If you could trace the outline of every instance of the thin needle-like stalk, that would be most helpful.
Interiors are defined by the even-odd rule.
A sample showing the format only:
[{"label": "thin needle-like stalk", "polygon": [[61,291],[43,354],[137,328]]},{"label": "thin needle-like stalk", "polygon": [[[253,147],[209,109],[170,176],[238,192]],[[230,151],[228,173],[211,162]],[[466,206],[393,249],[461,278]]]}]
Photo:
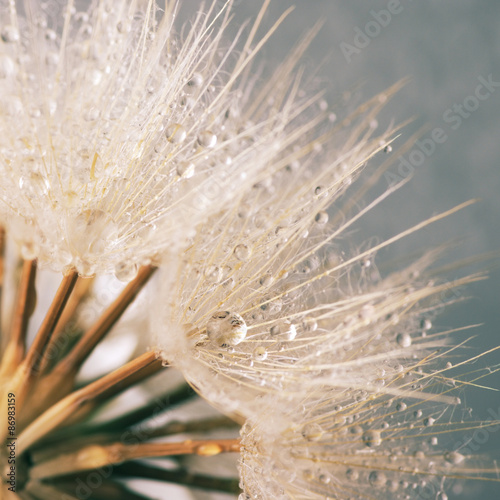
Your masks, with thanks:
[{"label": "thin needle-like stalk", "polygon": [[63,373],[75,373],[95,347],[102,339],[119,319],[147,282],[157,268],[150,266],[143,266],[139,271],[137,276],[133,281],[128,284],[119,296],[104,313],[95,325],[88,331],[84,335],[69,354],[55,368]]},{"label": "thin needle-like stalk", "polygon": [[36,260],[28,260],[23,263],[21,279],[19,286],[16,306],[14,311],[10,337],[1,363],[1,375],[5,375],[12,374],[24,357],[26,346],[26,336],[29,318],[33,311],[36,300],[35,281],[37,265]]},{"label": "thin needle-like stalk", "polygon": [[240,439],[221,439],[219,440],[202,440],[198,441],[188,440],[182,442],[156,443],[144,443],[128,445],[121,442],[103,446],[91,445],[57,457],[32,467],[30,471],[30,477],[34,479],[41,479],[60,476],[75,473],[86,470],[91,470],[132,460],[147,458],[180,455],[186,455],[211,456],[226,452],[240,452]]},{"label": "thin needle-like stalk", "polygon": [[83,388],[70,394],[48,409],[36,419],[20,434],[17,444],[17,450],[19,455],[25,451],[32,445],[73,417],[87,404],[94,401],[118,387],[122,389],[130,381],[136,381],[138,376],[145,371],[150,373],[152,369],[158,370],[161,366],[161,361],[157,359],[156,352],[147,352],[118,369]]},{"label": "thin needle-like stalk", "polygon": [[[61,336],[64,332],[64,328],[73,317],[77,308],[88,292],[94,280],[92,279],[79,279],[75,285],[72,293],[67,302],[66,306],[62,312],[60,319],[55,327],[46,349],[43,358],[40,363],[40,373],[45,373],[53,361],[54,353],[58,351],[58,346],[60,343]],[[58,353],[60,357],[62,353]]]},{"label": "thin needle-like stalk", "polygon": [[2,318],[1,314],[2,304],[2,295],[4,283],[4,265],[5,243],[5,231],[3,227],[0,227],[0,322],[1,342],[0,347],[5,348],[7,340],[4,336],[6,335],[6,331],[2,327]]}]

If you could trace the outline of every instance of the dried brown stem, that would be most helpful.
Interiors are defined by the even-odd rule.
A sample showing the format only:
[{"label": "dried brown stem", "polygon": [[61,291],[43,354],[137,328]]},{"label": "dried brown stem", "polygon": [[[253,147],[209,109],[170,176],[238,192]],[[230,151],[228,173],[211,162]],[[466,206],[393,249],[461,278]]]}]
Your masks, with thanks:
[{"label": "dried brown stem", "polygon": [[127,478],[134,477],[168,482],[202,489],[206,491],[212,491],[235,494],[239,494],[241,490],[239,486],[239,479],[235,478],[224,478],[192,473],[188,469],[180,468],[174,470],[164,469],[147,465],[137,462],[125,463],[114,468],[113,472]]},{"label": "dried brown stem", "polygon": [[2,317],[1,315],[2,295],[4,283],[4,267],[5,245],[5,231],[3,227],[0,227],[0,323],[1,337],[2,341],[1,346],[3,349],[6,345],[6,341],[4,344],[4,338],[5,332],[2,328]]},{"label": "dried brown stem", "polygon": [[150,266],[143,266],[139,271],[137,276],[133,281],[128,284],[119,296],[103,314],[94,326],[88,331],[84,335],[69,354],[57,365],[56,369],[66,373],[75,373],[95,347],[114,325],[119,319],[126,309],[132,302],[152,275],[157,268]]},{"label": "dried brown stem", "polygon": [[136,382],[138,378],[142,378],[145,371],[148,375],[153,371],[158,371],[161,366],[161,361],[157,359],[156,353],[148,352],[98,380],[81,389],[70,394],[48,409],[30,424],[19,436],[17,446],[18,454],[22,453],[49,433],[64,423],[68,423],[68,419],[73,418],[84,406],[112,393],[123,389]]},{"label": "dried brown stem", "polygon": [[37,373],[40,365],[41,360],[50,337],[59,319],[73,289],[78,279],[78,273],[73,270],[66,274],[63,278],[50,307],[30,348],[23,363],[31,375]]},{"label": "dried brown stem", "polygon": [[[72,293],[67,302],[66,306],[62,312],[61,316],[55,327],[46,349],[45,354],[40,364],[40,373],[45,373],[53,362],[51,354],[56,351],[65,327],[73,317],[76,310],[82,300],[87,294],[93,282],[93,278],[80,278],[76,283]],[[64,353],[60,353],[59,358]]]},{"label": "dried brown stem", "polygon": [[4,376],[12,374],[16,369],[24,357],[26,346],[26,336],[29,318],[33,312],[36,300],[35,281],[37,265],[36,260],[28,260],[23,262],[23,267],[12,324],[10,336],[7,346],[2,359],[0,376]]},{"label": "dried brown stem", "polygon": [[240,439],[221,439],[219,440],[206,440],[194,441],[190,440],[172,443],[145,443],[128,445],[120,442],[105,446],[99,445],[92,445],[38,464],[31,468],[30,476],[35,479],[41,479],[66,475],[86,470],[91,470],[137,459],[192,454],[203,456],[211,456],[226,452],[240,452]]},{"label": "dried brown stem", "polygon": [[140,427],[124,430],[108,431],[90,435],[80,434],[76,437],[71,437],[70,432],[75,436],[75,428],[68,429],[66,440],[59,440],[54,443],[52,439],[49,444],[31,452],[31,458],[34,464],[46,461],[58,455],[67,453],[72,451],[72,450],[85,447],[91,438],[93,444],[107,445],[119,441],[138,441],[145,442],[152,439],[164,437],[176,434],[201,433],[219,429],[228,429],[240,427],[237,423],[227,417],[221,416],[200,420],[184,422],[171,422],[158,428]]},{"label": "dried brown stem", "polygon": [[[59,430],[50,437],[50,451],[43,453],[48,456],[53,455],[52,450],[57,449],[60,443],[69,444],[76,447],[85,444],[85,442],[79,443],[79,440],[97,440],[98,443],[106,443],[121,439],[117,435],[122,433],[130,427],[138,424],[147,419],[153,419],[174,407],[196,396],[196,394],[188,384],[182,384],[181,386],[158,397],[143,406],[101,424],[85,427],[81,426],[76,431],[81,438],[77,439],[74,438],[75,432],[75,428],[64,428]],[[40,459],[34,458],[35,462]]]}]

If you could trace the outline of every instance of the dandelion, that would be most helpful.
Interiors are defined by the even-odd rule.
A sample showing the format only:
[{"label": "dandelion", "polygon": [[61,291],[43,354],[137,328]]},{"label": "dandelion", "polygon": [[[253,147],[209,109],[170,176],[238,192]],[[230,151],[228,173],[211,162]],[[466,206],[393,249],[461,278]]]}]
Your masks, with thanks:
[{"label": "dandelion", "polygon": [[[50,19],[37,2],[27,2],[25,11],[17,10],[15,2],[1,2],[2,28],[0,47],[0,123],[1,215],[11,235],[20,243],[25,259],[33,258],[59,272],[70,266],[86,277],[99,273],[113,273],[127,282],[162,249],[179,247],[207,214],[221,209],[239,190],[250,185],[286,144],[281,144],[284,127],[300,112],[292,80],[275,93],[275,105],[263,108],[265,93],[249,103],[252,80],[246,73],[256,53],[274,31],[257,40],[254,27],[239,58],[234,58],[234,45],[222,40],[229,21],[229,9],[219,9],[216,3],[196,17],[189,31],[181,37],[174,33],[175,2],[169,3],[162,16],[155,2],[101,0],[81,12],[69,1],[60,18]],[[313,125],[303,125],[304,132]]]}]

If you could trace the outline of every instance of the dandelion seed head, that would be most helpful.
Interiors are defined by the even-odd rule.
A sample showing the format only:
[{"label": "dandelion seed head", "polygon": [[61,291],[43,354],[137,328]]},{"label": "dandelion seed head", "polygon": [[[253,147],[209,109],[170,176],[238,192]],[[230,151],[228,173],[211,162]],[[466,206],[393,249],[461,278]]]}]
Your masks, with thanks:
[{"label": "dandelion seed head", "polygon": [[[277,105],[269,109],[262,105],[263,96],[250,95],[246,89],[252,85],[244,71],[251,65],[258,40],[248,40],[248,52],[239,56],[234,44],[224,38],[229,10],[207,6],[183,32],[174,24],[176,6],[171,4],[162,13],[153,1],[97,0],[83,12],[67,4],[53,18],[35,1],[26,2],[26,9],[17,8],[15,3],[4,1],[0,4],[2,14],[0,52],[0,169],[2,177],[0,216],[27,254],[58,271],[72,265],[84,276],[106,271],[127,279],[133,274],[123,272],[124,265],[138,266],[149,263],[161,250],[181,248],[200,222],[250,187],[273,159],[279,157],[289,138],[283,131],[294,120],[292,104],[300,102],[291,89],[294,82],[279,86],[273,93]],[[62,26],[52,24],[64,19]]]}]

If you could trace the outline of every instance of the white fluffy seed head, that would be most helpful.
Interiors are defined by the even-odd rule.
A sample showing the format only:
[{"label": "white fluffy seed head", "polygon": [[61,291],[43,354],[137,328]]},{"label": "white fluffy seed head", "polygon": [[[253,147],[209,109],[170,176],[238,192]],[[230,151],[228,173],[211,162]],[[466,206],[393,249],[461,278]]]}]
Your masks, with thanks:
[{"label": "white fluffy seed head", "polygon": [[149,263],[158,251],[180,249],[200,221],[221,209],[257,180],[269,163],[282,156],[290,138],[285,132],[300,105],[291,81],[275,91],[276,105],[271,109],[262,106],[267,96],[250,95],[246,73],[255,54],[253,49],[261,40],[248,40],[246,51],[238,56],[233,45],[224,39],[229,7],[210,6],[180,36],[174,22],[174,2],[169,3],[165,12],[160,12],[154,1],[120,0],[96,0],[82,12],[69,3],[56,13],[46,11],[51,6],[30,0],[18,11],[15,2],[0,1],[0,172],[2,176],[0,218],[29,255],[58,271],[72,265],[84,276],[100,272],[122,272],[124,263],[136,266]]}]

